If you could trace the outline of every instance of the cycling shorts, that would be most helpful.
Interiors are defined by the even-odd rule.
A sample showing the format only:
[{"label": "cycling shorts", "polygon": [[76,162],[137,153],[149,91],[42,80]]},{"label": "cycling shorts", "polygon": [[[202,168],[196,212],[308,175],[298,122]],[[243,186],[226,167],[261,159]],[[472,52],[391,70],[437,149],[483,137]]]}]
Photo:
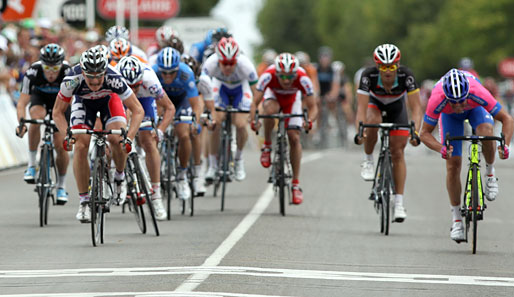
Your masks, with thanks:
[{"label": "cycling shorts", "polygon": [[252,94],[251,89],[248,83],[244,81],[238,86],[234,88],[229,88],[220,81],[216,79],[212,80],[213,91],[213,95],[215,102],[215,106],[221,108],[225,108],[230,105],[234,108],[244,111],[249,111],[252,103]]},{"label": "cycling shorts", "polygon": [[[272,91],[268,88],[266,90],[264,95],[265,101],[272,100],[276,101],[280,106],[282,113],[287,114],[302,114],[302,96],[301,91],[297,92],[293,100],[279,100]],[[300,129],[303,124],[303,117],[294,117],[292,118],[285,119],[285,124],[287,129]]]},{"label": "cycling shorts", "polygon": [[73,128],[78,128],[93,129],[97,117],[97,113],[100,113],[100,119],[104,130],[108,124],[115,122],[121,122],[125,124],[127,123],[125,110],[122,102],[119,96],[113,92],[111,95],[98,99],[90,100],[92,99],[83,99],[77,96],[74,97],[71,107],[71,111],[70,126]]},{"label": "cycling shorts", "polygon": [[[464,121],[467,119],[474,130],[481,124],[484,123],[488,123],[494,126],[494,121],[493,116],[481,106],[477,107],[459,114],[455,113],[450,114],[442,113],[439,122],[439,126],[441,138],[441,143],[444,144],[445,142],[445,135],[449,132],[451,136],[463,136],[464,132]],[[453,141],[449,141],[453,148],[452,156],[462,156],[462,141],[458,140]]]},{"label": "cycling shorts", "polygon": [[[174,103],[176,110],[175,115],[176,119],[179,115],[188,116],[192,116],[193,112],[188,98],[186,98],[187,93],[186,95],[185,93],[180,96],[180,98],[174,97],[172,101]],[[175,124],[184,123],[190,124],[193,122],[191,121],[181,121],[175,120],[174,122]]]},{"label": "cycling shorts", "polygon": [[34,106],[39,105],[43,106],[46,109],[47,113],[51,113],[55,103],[57,94],[45,94],[47,95],[33,93],[30,97],[30,107]]},{"label": "cycling shorts", "polygon": [[[389,104],[384,104],[371,96],[369,98],[368,108],[372,108],[376,109],[380,111],[382,116],[382,123],[409,124],[406,104],[404,99],[397,100]],[[392,130],[390,134],[392,136],[409,136],[409,128],[401,128],[397,130]]]},{"label": "cycling shorts", "polygon": [[[157,109],[155,101],[156,100],[152,97],[144,97],[142,98],[138,98],[144,110],[145,115],[143,121],[152,121],[157,124]],[[150,131],[154,128],[152,127],[146,127],[138,129],[141,131]]]}]

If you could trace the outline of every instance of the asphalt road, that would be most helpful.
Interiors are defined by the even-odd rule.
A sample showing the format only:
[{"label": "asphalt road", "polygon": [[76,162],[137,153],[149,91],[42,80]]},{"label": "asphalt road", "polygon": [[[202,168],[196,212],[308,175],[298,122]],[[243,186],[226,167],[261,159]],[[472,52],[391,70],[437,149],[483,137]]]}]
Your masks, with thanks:
[{"label": "asphalt road", "polygon": [[66,206],[51,206],[48,226],[39,228],[37,198],[32,186],[22,182],[22,168],[0,172],[2,206],[0,210],[0,296],[23,296],[382,296],[514,296],[514,219],[512,215],[514,186],[514,160],[497,161],[496,169],[500,185],[500,195],[497,201],[488,203],[484,221],[480,222],[478,252],[472,256],[470,243],[457,244],[449,239],[451,216],[444,181],[444,161],[436,154],[429,154],[422,148],[407,150],[408,176],[405,202],[408,218],[404,223],[392,225],[389,237],[380,234],[378,217],[368,197],[371,184],[361,180],[359,172],[362,152],[352,148],[305,152],[301,179],[305,200],[301,206],[287,206],[286,218],[278,214],[278,202],[267,183],[267,171],[259,166],[257,152],[246,152],[247,180],[229,184],[225,213],[220,212],[220,199],[209,196],[196,199],[195,217],[181,216],[178,212],[178,201],[174,202],[174,213],[171,221],[160,222],[161,236],[156,238],[151,228],[145,236],[139,232],[132,216],[115,209],[107,217],[105,244],[96,248],[91,245],[89,225],[79,223],[74,219],[78,204],[78,197],[72,174],[68,178],[67,184],[71,200]]}]

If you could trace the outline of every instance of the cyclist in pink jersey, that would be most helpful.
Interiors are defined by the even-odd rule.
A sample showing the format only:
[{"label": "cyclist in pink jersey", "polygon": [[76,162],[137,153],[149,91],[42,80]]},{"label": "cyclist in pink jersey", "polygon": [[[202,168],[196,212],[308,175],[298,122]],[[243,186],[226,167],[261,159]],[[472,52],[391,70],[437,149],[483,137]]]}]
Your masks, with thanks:
[{"label": "cyclist in pink jersey", "polygon": [[[425,145],[433,150],[441,153],[442,158],[446,159],[446,166],[447,170],[446,183],[450,201],[453,220],[450,237],[457,242],[465,240],[464,227],[460,210],[460,199],[462,189],[460,179],[460,174],[462,162],[462,141],[451,141],[449,151],[444,144],[444,138],[447,133],[451,136],[462,136],[464,132],[464,122],[467,118],[477,135],[492,136],[494,122],[493,118],[501,122],[506,145],[498,148],[500,158],[505,159],[509,157],[509,146],[514,128],[514,121],[508,113],[480,83],[478,79],[468,72],[455,69],[451,69],[435,86],[429,99],[420,138]],[[482,150],[486,163],[486,177],[485,190],[486,198],[490,201],[495,200],[498,194],[498,185],[493,165],[495,158],[495,143],[491,141],[482,143]],[[439,121],[441,143],[431,134]]]}]

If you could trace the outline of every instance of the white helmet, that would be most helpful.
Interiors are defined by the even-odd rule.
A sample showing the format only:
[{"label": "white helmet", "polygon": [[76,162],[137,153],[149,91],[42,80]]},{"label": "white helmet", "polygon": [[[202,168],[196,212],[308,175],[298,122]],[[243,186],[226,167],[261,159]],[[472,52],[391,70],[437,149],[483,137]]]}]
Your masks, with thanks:
[{"label": "white helmet", "polygon": [[164,26],[159,27],[157,31],[156,32],[156,38],[158,43],[161,48],[168,46],[168,42],[174,37],[179,37],[178,32],[175,31],[172,27],[164,25]]},{"label": "white helmet", "polygon": [[216,47],[216,53],[218,57],[218,60],[225,62],[230,61],[236,61],[240,51],[237,42],[231,37],[227,38],[223,37],[218,43]]},{"label": "white helmet", "polygon": [[105,34],[105,38],[107,42],[111,42],[113,39],[118,38],[123,38],[128,40],[129,38],[129,31],[126,27],[122,26],[113,26],[109,28]]},{"label": "white helmet", "polygon": [[391,44],[382,44],[384,45],[379,45],[374,51],[374,59],[375,63],[380,64],[390,64],[397,63],[400,59],[401,55],[400,51],[395,45]]},{"label": "white helmet", "polygon": [[298,60],[295,56],[290,53],[284,52],[286,53],[282,53],[275,58],[275,64],[276,72],[279,73],[289,73],[294,74],[296,73],[299,66],[299,64]]}]

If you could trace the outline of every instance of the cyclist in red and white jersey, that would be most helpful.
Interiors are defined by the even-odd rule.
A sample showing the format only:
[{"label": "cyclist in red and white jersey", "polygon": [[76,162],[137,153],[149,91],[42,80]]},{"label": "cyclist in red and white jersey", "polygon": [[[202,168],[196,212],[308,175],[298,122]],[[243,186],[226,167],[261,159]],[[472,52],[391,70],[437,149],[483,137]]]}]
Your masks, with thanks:
[{"label": "cyclist in red and white jersey", "polygon": [[[73,70],[74,75],[66,76],[61,85],[53,111],[53,118],[63,139],[68,128],[68,123],[64,115],[65,110],[71,105],[70,127],[75,128],[93,129],[97,116],[97,112],[100,112],[100,118],[104,128],[108,130],[126,128],[127,122],[124,105],[131,111],[131,126],[127,133],[127,138],[121,146],[122,137],[118,135],[109,135],[108,139],[116,169],[114,178],[116,192],[123,201],[126,195],[126,184],[124,171],[127,154],[131,149],[131,144],[138,130],[144,115],[144,111],[136,96],[118,71],[113,67],[109,65],[105,53],[95,46],[81,54],[80,64],[75,66]],[[88,185],[90,172],[84,169],[89,168],[88,152],[91,135],[84,134],[74,136],[75,140],[69,143],[65,140],[64,147],[68,150],[73,143],[75,147],[73,165],[75,177],[80,198],[80,205],[76,218],[83,223],[89,222],[90,218]]]},{"label": "cyclist in red and white jersey", "polygon": [[[281,111],[285,114],[302,114],[302,96],[308,109],[309,115],[308,122],[304,122],[302,118],[297,117],[289,119],[286,123],[287,134],[290,146],[290,155],[293,174],[292,189],[293,197],[292,202],[295,204],[301,204],[303,200],[303,195],[299,183],[300,165],[302,153],[302,149],[300,141],[300,129],[303,127],[309,130],[312,128],[312,122],[317,116],[318,110],[314,96],[313,85],[311,80],[308,76],[303,68],[299,67],[299,61],[295,56],[289,53],[282,53],[276,57],[274,65],[270,66],[260,77],[256,89],[256,93],[251,106],[250,113],[251,125],[253,130],[256,131],[260,128],[260,122],[254,123],[254,118],[258,105],[264,97],[263,107],[265,115],[276,114]],[[263,167],[268,168],[271,164],[271,156],[272,144],[271,133],[276,121],[272,119],[264,119],[264,137],[265,139],[260,160]]]}]

